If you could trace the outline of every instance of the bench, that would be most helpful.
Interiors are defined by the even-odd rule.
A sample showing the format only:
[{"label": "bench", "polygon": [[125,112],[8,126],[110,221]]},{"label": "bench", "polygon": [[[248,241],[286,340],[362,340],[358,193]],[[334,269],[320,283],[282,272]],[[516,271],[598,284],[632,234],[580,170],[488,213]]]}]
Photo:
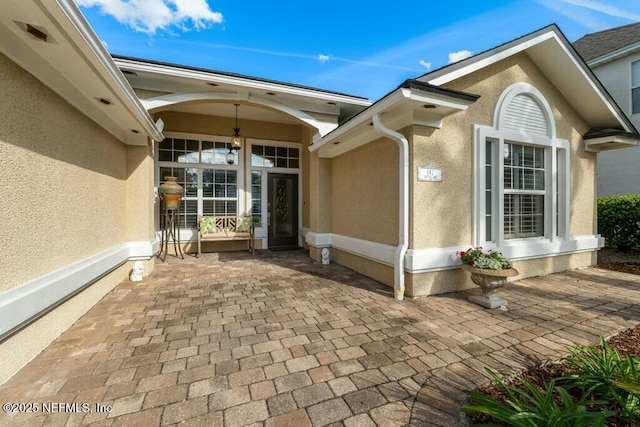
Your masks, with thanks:
[{"label": "bench", "polygon": [[250,252],[254,255],[255,247],[255,243],[253,219],[251,216],[198,216],[198,256],[201,256],[201,243],[212,241],[247,241]]}]

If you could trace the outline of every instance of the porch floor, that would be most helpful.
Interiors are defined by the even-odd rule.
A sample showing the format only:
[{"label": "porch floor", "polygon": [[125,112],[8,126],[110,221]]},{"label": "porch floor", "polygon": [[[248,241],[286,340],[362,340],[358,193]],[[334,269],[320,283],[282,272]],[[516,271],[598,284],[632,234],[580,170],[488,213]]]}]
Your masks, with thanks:
[{"label": "porch floor", "polygon": [[[485,365],[506,374],[566,354],[566,345],[595,342],[598,335],[608,336],[640,322],[640,277],[594,268],[517,281],[498,293],[509,302],[509,311],[487,310],[466,300],[476,290],[400,302],[394,300],[391,289],[341,266],[316,264],[301,251],[278,252],[258,251],[255,257],[243,252],[211,254],[179,260],[170,257],[141,283],[123,282],[0,389],[0,402],[38,403],[38,413],[0,413],[0,425],[78,425],[115,426],[194,425],[231,427],[245,425],[286,426],[344,426],[466,425],[460,407],[466,399],[463,390],[486,384]],[[88,407],[43,406],[44,402],[88,404],[89,413],[81,412]]]}]

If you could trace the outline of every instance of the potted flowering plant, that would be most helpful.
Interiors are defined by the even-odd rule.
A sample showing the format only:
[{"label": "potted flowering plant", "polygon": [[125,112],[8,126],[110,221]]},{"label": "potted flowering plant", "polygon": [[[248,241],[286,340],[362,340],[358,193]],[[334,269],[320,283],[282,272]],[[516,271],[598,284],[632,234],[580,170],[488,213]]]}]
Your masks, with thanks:
[{"label": "potted flowering plant", "polygon": [[460,251],[457,254],[462,262],[462,268],[470,272],[472,282],[482,288],[482,296],[473,295],[468,298],[472,301],[488,308],[502,307],[507,305],[507,301],[497,296],[494,291],[507,283],[507,278],[516,276],[520,273],[512,266],[512,262],[499,252],[491,250],[484,252],[481,247],[476,248],[470,248],[466,251]]},{"label": "potted flowering plant", "polygon": [[471,248],[466,251],[461,251],[457,253],[459,256],[463,264],[468,265],[475,268],[495,270],[509,269],[512,268],[512,263],[499,252],[491,250],[485,253],[480,246],[479,248]]}]

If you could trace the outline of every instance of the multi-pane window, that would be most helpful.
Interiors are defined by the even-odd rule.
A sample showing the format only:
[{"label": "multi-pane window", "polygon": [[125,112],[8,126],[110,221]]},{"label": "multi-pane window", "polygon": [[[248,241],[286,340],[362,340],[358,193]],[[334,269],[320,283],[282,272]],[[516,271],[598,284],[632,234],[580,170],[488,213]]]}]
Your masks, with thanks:
[{"label": "multi-pane window", "polygon": [[504,142],[504,164],[503,168],[504,190],[504,238],[507,239],[544,236],[545,162],[544,148],[516,144],[512,142]]},{"label": "multi-pane window", "polygon": [[254,225],[257,227],[261,227],[262,209],[262,171],[251,171],[251,215],[253,218]]},{"label": "multi-pane window", "polygon": [[485,163],[484,167],[485,171],[485,228],[486,240],[490,241],[493,240],[493,222],[494,218],[493,211],[493,195],[495,194],[493,180],[493,152],[498,143],[498,140],[494,138],[487,138],[485,148]]},{"label": "multi-pane window", "polygon": [[282,147],[259,145],[252,144],[251,165],[255,167],[266,167],[289,168],[299,168],[300,158],[300,152],[298,148]]},{"label": "multi-pane window", "polygon": [[226,142],[180,138],[167,138],[160,143],[158,148],[159,170],[159,183],[163,182],[165,176],[178,176],[177,182],[184,187],[184,194],[179,211],[179,228],[197,229],[197,215],[237,215],[239,210],[238,203],[238,177],[237,164],[237,155],[234,165],[229,166],[225,158],[231,145]]},{"label": "multi-pane window", "polygon": [[640,61],[636,61],[631,64],[631,87],[632,109],[632,114],[640,113]]},{"label": "multi-pane window", "polygon": [[496,106],[494,126],[475,125],[474,130],[475,134],[474,159],[474,241],[477,246],[498,247],[512,256],[519,257],[554,250],[556,242],[569,239],[569,197],[570,141],[557,137],[551,109],[541,93],[529,83],[514,83],[505,90]]}]

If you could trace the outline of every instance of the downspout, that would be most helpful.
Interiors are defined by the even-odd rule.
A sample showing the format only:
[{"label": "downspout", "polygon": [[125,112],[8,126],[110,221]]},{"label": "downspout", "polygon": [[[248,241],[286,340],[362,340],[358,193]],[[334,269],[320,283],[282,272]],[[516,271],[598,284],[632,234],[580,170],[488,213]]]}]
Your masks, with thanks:
[{"label": "downspout", "polygon": [[409,149],[408,140],[400,133],[392,130],[384,125],[379,114],[373,115],[373,126],[376,131],[393,140],[398,144],[399,150],[399,242],[394,255],[394,295],[396,300],[403,300],[405,292],[404,267],[405,255],[408,249],[409,231]]}]

